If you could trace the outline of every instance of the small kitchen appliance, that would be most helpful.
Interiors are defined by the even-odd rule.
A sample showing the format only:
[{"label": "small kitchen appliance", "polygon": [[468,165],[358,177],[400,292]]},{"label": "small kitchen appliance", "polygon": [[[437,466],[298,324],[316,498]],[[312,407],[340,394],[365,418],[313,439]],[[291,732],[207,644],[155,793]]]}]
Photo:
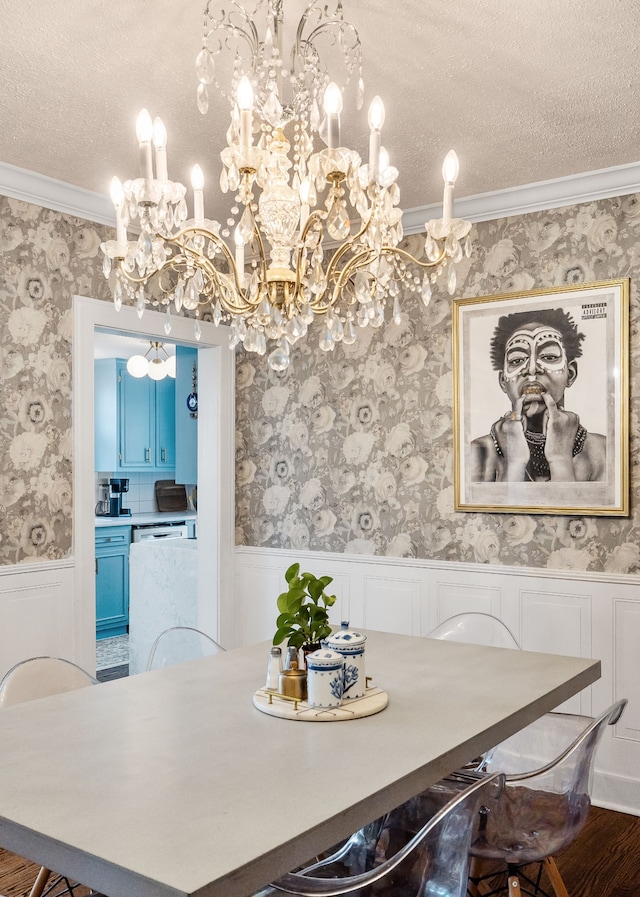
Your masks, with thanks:
[{"label": "small kitchen appliance", "polygon": [[131,509],[122,507],[122,495],[129,491],[129,478],[110,478],[109,485],[111,494],[109,499],[110,507],[108,516],[112,517],[131,516]]}]

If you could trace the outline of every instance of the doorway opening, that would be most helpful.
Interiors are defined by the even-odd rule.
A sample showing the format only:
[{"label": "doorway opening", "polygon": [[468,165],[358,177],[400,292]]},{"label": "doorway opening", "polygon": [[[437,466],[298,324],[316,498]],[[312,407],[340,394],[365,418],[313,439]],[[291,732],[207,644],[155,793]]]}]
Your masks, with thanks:
[{"label": "doorway opening", "polygon": [[[227,349],[227,331],[205,322],[201,324],[201,338],[196,342],[193,332],[193,322],[185,318],[175,318],[170,336],[171,342],[198,349],[198,394],[203,398],[198,409],[198,535],[195,556],[197,560],[197,625],[230,648],[236,643],[236,630],[230,598],[233,576],[234,492],[234,355]],[[118,313],[111,303],[74,296],[74,331],[73,350],[74,516],[75,594],[74,630],[77,661],[87,669],[96,668],[95,550],[94,521],[96,487],[94,455],[94,340],[96,331],[148,339],[169,339],[164,332],[165,315],[148,312],[140,320],[134,308],[123,307]]]}]

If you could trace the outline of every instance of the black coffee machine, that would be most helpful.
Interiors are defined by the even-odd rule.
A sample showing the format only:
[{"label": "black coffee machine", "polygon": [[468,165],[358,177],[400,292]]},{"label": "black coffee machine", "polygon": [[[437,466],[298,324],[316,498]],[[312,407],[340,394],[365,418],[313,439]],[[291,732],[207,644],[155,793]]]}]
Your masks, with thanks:
[{"label": "black coffee machine", "polygon": [[122,495],[129,490],[129,478],[111,478],[109,481],[110,493],[110,507],[108,516],[112,517],[131,516],[131,510],[127,508],[122,508]]}]

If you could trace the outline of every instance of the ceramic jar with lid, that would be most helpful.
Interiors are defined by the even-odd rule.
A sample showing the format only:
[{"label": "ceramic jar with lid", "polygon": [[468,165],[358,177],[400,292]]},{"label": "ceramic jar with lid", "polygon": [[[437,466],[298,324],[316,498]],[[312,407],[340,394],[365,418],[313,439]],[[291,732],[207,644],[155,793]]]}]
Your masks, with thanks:
[{"label": "ceramic jar with lid", "polygon": [[354,630],[341,629],[326,639],[326,646],[342,655],[345,662],[344,678],[343,701],[364,696],[366,688],[365,667],[365,648],[366,636]]},{"label": "ceramic jar with lid", "polygon": [[310,653],[307,657],[307,684],[308,702],[310,706],[324,708],[336,707],[341,706],[344,683],[344,659],[341,653],[326,648]]}]

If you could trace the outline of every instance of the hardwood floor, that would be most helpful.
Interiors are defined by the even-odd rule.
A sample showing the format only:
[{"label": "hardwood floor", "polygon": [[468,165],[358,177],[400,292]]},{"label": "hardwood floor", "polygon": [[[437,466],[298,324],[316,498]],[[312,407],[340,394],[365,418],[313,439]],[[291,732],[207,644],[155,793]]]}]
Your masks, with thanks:
[{"label": "hardwood floor", "polygon": [[[587,823],[577,840],[556,859],[570,897],[636,897],[640,892],[640,817],[632,816],[592,807]],[[6,897],[27,897],[39,867],[0,848],[0,893]],[[86,897],[87,889],[75,890],[76,897]]]}]

